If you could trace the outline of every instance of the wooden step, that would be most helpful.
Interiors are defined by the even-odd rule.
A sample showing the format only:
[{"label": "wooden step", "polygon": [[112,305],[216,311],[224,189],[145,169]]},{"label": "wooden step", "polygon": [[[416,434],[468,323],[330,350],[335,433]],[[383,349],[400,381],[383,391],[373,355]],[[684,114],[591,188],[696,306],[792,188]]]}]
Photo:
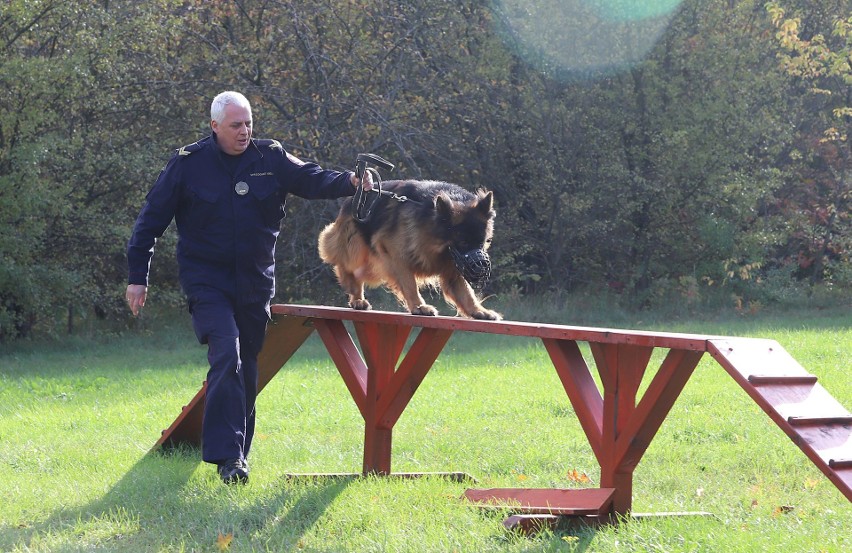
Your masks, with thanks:
[{"label": "wooden step", "polygon": [[830,459],[828,463],[829,467],[835,470],[852,469],[852,458],[848,458],[846,459]]},{"label": "wooden step", "polygon": [[609,511],[615,490],[613,488],[563,489],[492,488],[490,489],[467,489],[464,494],[465,498],[481,507],[504,508],[512,512],[547,515],[601,516]]},{"label": "wooden step", "polygon": [[791,426],[797,427],[802,426],[821,426],[844,425],[852,425],[852,415],[838,415],[836,416],[791,416],[786,419]]},{"label": "wooden step", "polygon": [[757,386],[764,385],[811,385],[816,384],[818,380],[816,376],[807,374],[803,375],[757,375],[753,374],[748,376],[748,382],[753,385]]}]

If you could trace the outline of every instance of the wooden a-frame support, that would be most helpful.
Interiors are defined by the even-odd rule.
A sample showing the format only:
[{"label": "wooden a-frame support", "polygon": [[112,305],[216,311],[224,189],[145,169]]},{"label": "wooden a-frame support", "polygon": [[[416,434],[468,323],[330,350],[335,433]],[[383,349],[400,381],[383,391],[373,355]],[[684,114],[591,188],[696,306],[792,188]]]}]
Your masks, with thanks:
[{"label": "wooden a-frame support", "polygon": [[[406,314],[299,305],[273,305],[274,320],[258,358],[261,390],[316,329],[366,423],[362,474],[391,475],[392,429],[454,331],[467,331],[539,338],[545,347],[600,466],[600,489],[538,489],[508,488],[465,491],[466,499],[485,506],[510,504],[518,514],[507,520],[507,526],[523,528],[556,521],[562,515],[584,516],[591,520],[608,520],[631,513],[633,472],[705,352],[709,352],[827,477],[852,502],[852,415],[774,341],[769,340],[577,327],[505,321],[478,321],[453,317],[425,317]],[[155,449],[181,443],[200,444],[205,385],[155,444]],[[669,350],[641,398],[637,394],[655,348]],[[588,342],[602,384],[600,391],[577,343]],[[359,345],[358,349],[344,321],[352,321]],[[420,329],[406,352],[404,348],[414,327]]]}]

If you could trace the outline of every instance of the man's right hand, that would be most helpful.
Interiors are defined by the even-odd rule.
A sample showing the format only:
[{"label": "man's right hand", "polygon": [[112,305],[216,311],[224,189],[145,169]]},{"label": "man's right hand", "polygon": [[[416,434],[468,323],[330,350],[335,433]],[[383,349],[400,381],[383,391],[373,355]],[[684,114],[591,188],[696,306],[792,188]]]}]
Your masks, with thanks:
[{"label": "man's right hand", "polygon": [[147,294],[147,286],[131,284],[127,286],[126,295],[126,300],[131,311],[134,316],[137,316],[142,307],[144,307]]}]

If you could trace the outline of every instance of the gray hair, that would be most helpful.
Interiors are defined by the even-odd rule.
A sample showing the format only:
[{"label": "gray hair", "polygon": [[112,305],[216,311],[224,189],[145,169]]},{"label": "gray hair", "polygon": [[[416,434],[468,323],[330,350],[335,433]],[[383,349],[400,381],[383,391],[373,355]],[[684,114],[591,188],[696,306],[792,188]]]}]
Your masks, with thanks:
[{"label": "gray hair", "polygon": [[247,98],[239,92],[233,91],[225,91],[217,95],[213,100],[211,104],[211,119],[219,123],[223,122],[226,105],[233,104],[238,106],[247,108],[251,113],[251,106]]}]

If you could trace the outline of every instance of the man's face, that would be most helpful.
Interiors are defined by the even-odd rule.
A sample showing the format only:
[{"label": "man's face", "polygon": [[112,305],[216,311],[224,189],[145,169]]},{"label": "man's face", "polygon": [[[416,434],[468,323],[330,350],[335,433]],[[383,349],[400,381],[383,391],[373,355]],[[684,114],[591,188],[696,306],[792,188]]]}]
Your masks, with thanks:
[{"label": "man's face", "polygon": [[228,104],[225,108],[223,120],[221,122],[211,121],[211,127],[217,136],[217,142],[224,153],[231,155],[241,155],[248,147],[252,131],[252,118],[250,109],[233,104]]}]

